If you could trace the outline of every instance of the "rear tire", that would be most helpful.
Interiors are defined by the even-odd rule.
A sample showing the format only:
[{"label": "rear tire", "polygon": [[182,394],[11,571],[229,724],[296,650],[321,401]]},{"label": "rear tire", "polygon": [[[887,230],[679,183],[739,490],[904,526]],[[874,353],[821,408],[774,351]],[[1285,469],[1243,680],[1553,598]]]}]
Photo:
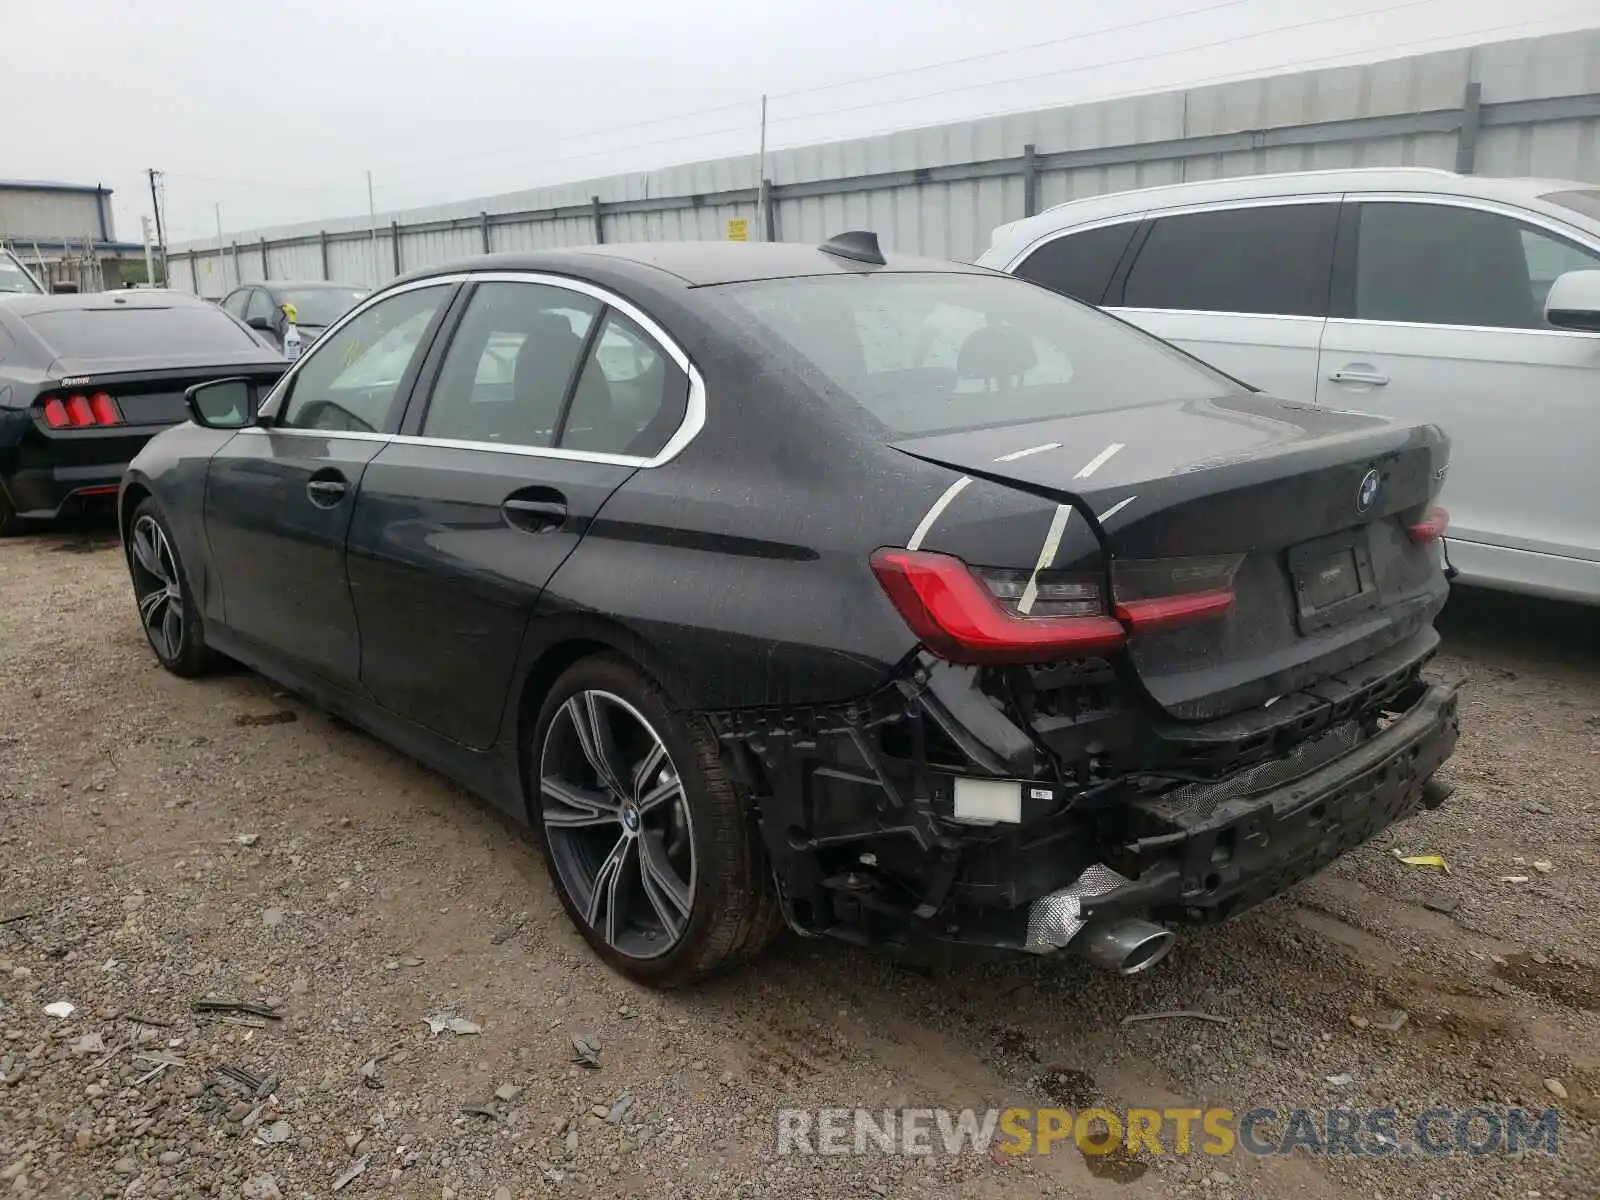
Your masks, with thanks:
[{"label": "rear tire", "polygon": [[711,730],[673,708],[660,687],[629,661],[609,656],[581,660],[560,677],[545,699],[527,753],[530,818],[562,906],[594,951],[617,972],[661,989],[689,984],[759,953],[782,925],[775,885],[748,795],[730,776]]},{"label": "rear tire", "polygon": [[161,665],[175,675],[189,679],[203,674],[215,666],[215,657],[206,645],[199,613],[171,532],[154,499],[147,497],[135,508],[125,548],[142,628]]}]

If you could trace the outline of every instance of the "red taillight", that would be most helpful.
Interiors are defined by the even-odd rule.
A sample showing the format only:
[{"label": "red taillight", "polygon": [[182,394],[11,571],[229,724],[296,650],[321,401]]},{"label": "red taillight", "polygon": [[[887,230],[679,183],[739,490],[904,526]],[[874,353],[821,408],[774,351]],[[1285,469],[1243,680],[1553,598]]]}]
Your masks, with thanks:
[{"label": "red taillight", "polygon": [[91,411],[97,424],[109,426],[121,423],[121,415],[115,402],[109,394],[104,392],[97,392],[90,399]]},{"label": "red taillight", "polygon": [[1233,607],[1235,593],[1230,589],[1198,592],[1174,596],[1149,598],[1119,602],[1115,606],[1116,615],[1132,633],[1155,632],[1223,616]]},{"label": "red taillight", "polygon": [[1416,543],[1425,543],[1437,540],[1445,533],[1449,520],[1448,512],[1439,506],[1431,506],[1418,523],[1406,525],[1406,531],[1411,540]]},{"label": "red taillight", "polygon": [[942,554],[883,548],[872,555],[871,564],[876,578],[914,633],[931,651],[951,661],[964,663],[1039,662],[1101,654],[1116,650],[1126,641],[1123,627],[1109,616],[1023,617],[1007,610],[962,560]]},{"label": "red taillight", "polygon": [[115,399],[108,392],[100,391],[91,395],[75,394],[65,397],[51,397],[43,404],[43,416],[48,427],[55,429],[116,426],[123,423],[123,416]]}]

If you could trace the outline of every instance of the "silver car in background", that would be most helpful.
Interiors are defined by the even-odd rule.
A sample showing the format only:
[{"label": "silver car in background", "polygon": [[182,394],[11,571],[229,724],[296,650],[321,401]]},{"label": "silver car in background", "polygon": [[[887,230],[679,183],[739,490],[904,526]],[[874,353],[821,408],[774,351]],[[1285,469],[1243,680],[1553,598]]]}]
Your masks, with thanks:
[{"label": "silver car in background", "polygon": [[995,230],[991,247],[977,260],[1108,309],[1254,386],[1288,399],[1437,424],[1453,441],[1449,478],[1441,500],[1450,513],[1448,557],[1466,583],[1600,604],[1600,199],[1600,185],[1548,180],[1485,178],[1424,169],[1364,169],[1255,176],[1157,187],[1075,201]]}]

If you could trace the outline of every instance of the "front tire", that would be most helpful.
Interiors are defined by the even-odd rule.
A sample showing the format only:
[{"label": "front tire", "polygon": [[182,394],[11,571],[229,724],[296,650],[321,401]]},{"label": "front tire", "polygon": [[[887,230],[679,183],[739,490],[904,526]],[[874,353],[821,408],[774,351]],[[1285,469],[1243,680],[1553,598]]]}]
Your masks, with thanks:
[{"label": "front tire", "polygon": [[205,642],[198,611],[170,530],[153,498],[146,498],[135,508],[126,545],[126,551],[141,623],[151,647],[163,667],[179,677],[190,678],[206,673],[215,661]]},{"label": "front tire", "polygon": [[528,753],[531,819],[563,908],[597,954],[618,972],[658,988],[695,982],[760,951],[776,932],[781,919],[770,868],[746,793],[729,777],[712,733],[673,708],[660,688],[634,665],[617,657],[581,660],[561,676],[544,701]]}]

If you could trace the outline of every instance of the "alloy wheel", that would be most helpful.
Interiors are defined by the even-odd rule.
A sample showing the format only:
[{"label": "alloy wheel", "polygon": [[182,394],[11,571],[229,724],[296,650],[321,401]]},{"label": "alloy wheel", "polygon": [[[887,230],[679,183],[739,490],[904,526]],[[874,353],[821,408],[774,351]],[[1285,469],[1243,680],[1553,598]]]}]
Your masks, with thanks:
[{"label": "alloy wheel", "polygon": [[182,648],[185,614],[182,592],[175,558],[164,530],[154,516],[142,515],[135,522],[131,536],[132,560],[135,593],[141,620],[151,644],[164,661],[172,661],[178,658]]},{"label": "alloy wheel", "polygon": [[542,747],[540,765],[541,815],[553,864],[568,896],[593,932],[619,953],[635,959],[655,958],[668,952],[684,937],[692,911],[696,874],[692,824],[682,780],[660,735],[637,709],[615,693],[587,689],[570,696],[552,716]]}]

